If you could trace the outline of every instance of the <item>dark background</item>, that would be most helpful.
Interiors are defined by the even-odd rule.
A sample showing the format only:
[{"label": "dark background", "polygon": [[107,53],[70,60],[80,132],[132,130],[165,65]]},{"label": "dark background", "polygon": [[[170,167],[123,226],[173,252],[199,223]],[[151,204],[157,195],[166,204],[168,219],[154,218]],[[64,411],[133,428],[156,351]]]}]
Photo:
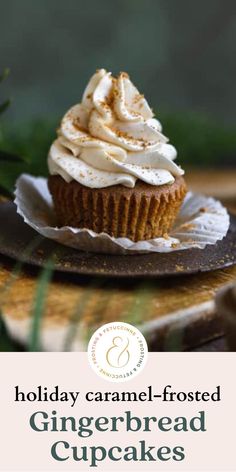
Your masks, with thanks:
[{"label": "dark background", "polygon": [[[179,162],[185,165],[205,165],[209,166],[236,165],[236,125],[235,121],[236,99],[235,87],[236,79],[236,0],[103,0],[8,0],[1,3],[0,28],[0,71],[5,67],[11,68],[10,76],[0,86],[0,102],[11,96],[13,100],[7,112],[0,116],[0,149],[6,149],[21,154],[30,164],[29,172],[46,174],[46,155],[60,118],[69,107],[79,101],[87,81],[97,68],[104,67],[116,74],[121,70],[127,71],[135,84],[145,95],[164,127],[164,132],[178,149]],[[17,172],[9,170],[7,186],[11,185]]]},{"label": "dark background", "polygon": [[116,73],[122,70],[129,72],[133,80],[146,95],[153,106],[175,110],[193,110],[210,114],[225,122],[234,122],[236,105],[235,81],[236,77],[236,0],[82,0],[19,0],[9,0],[1,3],[0,29],[1,33],[0,50],[1,65],[11,67],[11,75],[7,88],[16,100],[10,115],[18,120],[38,115],[63,113],[66,107],[80,100],[81,94],[87,80],[96,68],[104,67]]},{"label": "dark background", "polygon": [[[186,170],[186,176],[195,176],[197,187],[203,187],[213,194],[235,195],[235,184],[230,184],[231,168],[236,168],[236,91],[236,0],[19,0],[0,0],[0,74],[6,66],[11,69],[9,77],[0,84],[0,196],[12,196],[16,177],[23,172],[39,175],[47,175],[47,154],[61,117],[69,107],[79,101],[87,81],[97,68],[104,67],[116,74],[121,70],[127,71],[138,88],[143,92],[164,126],[164,132],[178,149],[178,161]],[[37,283],[32,314],[40,319],[44,305],[41,300],[49,288],[45,282],[49,268],[45,268]],[[0,311],[0,350],[17,350],[22,348],[15,345],[6,334]],[[199,285],[205,296],[209,290],[213,296],[218,280],[211,278],[209,283],[199,277]],[[33,323],[32,336],[29,349],[38,350],[37,322]],[[19,275],[20,266],[18,261],[2,294]],[[10,96],[13,100],[5,112],[1,114],[1,105]],[[146,294],[141,290],[139,298],[144,294],[144,303],[148,304]],[[227,280],[227,274],[223,273],[220,283]],[[230,166],[230,171],[222,172],[224,166]],[[216,350],[224,349],[224,344],[218,344]],[[193,169],[197,166],[205,166],[203,170]]]}]

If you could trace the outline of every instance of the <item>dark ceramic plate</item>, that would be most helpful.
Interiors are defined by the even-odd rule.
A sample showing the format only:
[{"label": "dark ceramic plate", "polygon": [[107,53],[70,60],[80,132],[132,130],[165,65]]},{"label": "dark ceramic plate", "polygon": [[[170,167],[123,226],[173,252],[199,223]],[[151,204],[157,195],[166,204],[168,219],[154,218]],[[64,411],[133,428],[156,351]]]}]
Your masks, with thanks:
[{"label": "dark ceramic plate", "polygon": [[155,253],[139,255],[107,255],[82,252],[59,244],[41,236],[30,227],[24,223],[22,218],[17,214],[15,205],[11,202],[0,204],[0,253],[20,261],[42,267],[52,255],[55,262],[55,270],[87,275],[117,277],[160,277],[198,273],[225,268],[236,264],[236,217],[231,215],[231,223],[227,236],[220,242],[212,246],[207,246],[204,250],[194,249],[174,252],[167,254],[159,254]]}]

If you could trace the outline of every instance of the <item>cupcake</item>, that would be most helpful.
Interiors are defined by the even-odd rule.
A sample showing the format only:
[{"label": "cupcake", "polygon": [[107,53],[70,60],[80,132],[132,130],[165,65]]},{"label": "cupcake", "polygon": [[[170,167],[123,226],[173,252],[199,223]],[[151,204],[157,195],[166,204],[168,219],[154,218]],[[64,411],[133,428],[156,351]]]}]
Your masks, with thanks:
[{"label": "cupcake", "polygon": [[131,82],[129,76],[123,72],[116,78],[102,68],[92,76],[84,92],[81,103],[74,106],[63,117],[58,133],[58,137],[51,146],[48,159],[49,173],[48,185],[51,193],[59,226],[67,226],[90,229],[98,233],[104,232],[115,237],[126,237],[133,241],[147,240],[167,235],[172,227],[186,192],[186,185],[183,177],[184,171],[173,162],[177,154],[176,150],[162,133],[161,124],[154,116],[152,111],[144,97]]}]

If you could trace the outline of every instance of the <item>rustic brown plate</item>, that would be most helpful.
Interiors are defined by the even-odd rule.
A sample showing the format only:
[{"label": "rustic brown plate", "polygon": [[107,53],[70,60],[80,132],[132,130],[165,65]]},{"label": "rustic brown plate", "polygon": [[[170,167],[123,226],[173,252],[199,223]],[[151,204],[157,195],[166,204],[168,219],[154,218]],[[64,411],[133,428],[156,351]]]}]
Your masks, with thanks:
[{"label": "rustic brown plate", "polygon": [[15,205],[11,202],[0,204],[0,253],[23,262],[43,267],[52,256],[55,264],[55,270],[60,271],[88,275],[116,277],[162,277],[191,274],[225,268],[236,264],[236,217],[231,214],[231,223],[227,236],[220,242],[212,246],[207,246],[204,250],[194,249],[179,251],[167,254],[154,253],[138,255],[110,255],[87,253],[63,246],[51,240],[44,238],[23,222],[22,218],[17,214]]}]

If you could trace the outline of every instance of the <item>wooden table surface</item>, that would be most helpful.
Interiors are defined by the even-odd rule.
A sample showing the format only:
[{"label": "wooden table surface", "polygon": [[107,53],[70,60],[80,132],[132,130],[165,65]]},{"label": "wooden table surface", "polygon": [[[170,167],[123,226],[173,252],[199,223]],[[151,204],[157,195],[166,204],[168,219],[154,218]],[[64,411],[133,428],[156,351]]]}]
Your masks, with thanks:
[{"label": "wooden table surface", "polygon": [[[227,350],[220,321],[215,311],[214,300],[215,293],[225,284],[236,280],[236,266],[231,268],[198,275],[159,280],[121,282],[117,280],[107,280],[57,274],[50,282],[49,288],[44,296],[42,329],[45,335],[42,343],[43,349],[54,350],[68,349],[68,344],[61,341],[61,331],[67,332],[66,339],[74,339],[74,349],[79,348],[75,332],[69,328],[79,322],[80,329],[86,329],[90,333],[97,325],[114,320],[120,320],[142,325],[145,321],[150,348],[156,350]],[[0,304],[4,320],[10,330],[18,340],[25,342],[37,293],[39,270],[19,266],[13,273],[16,263],[0,255]],[[236,212],[236,170],[217,171],[209,169],[204,171],[194,170],[187,172],[187,180],[189,188],[221,199],[231,212]],[[52,332],[54,337],[52,342]]]}]

